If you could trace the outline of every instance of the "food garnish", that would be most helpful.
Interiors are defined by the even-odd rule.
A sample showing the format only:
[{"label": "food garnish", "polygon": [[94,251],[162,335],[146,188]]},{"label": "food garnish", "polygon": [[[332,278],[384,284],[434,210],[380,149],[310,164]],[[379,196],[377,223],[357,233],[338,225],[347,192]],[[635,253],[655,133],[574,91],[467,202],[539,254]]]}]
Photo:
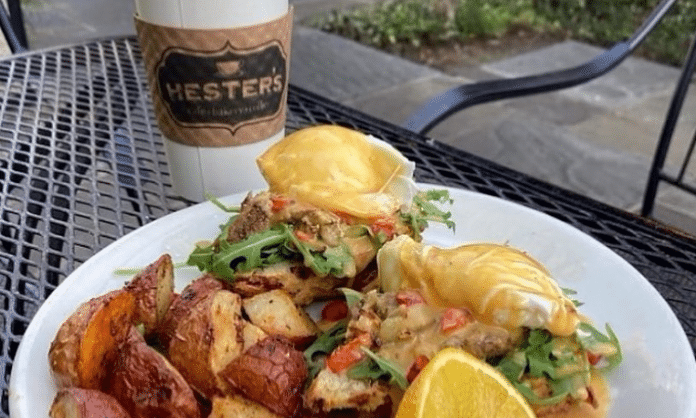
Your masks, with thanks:
[{"label": "food garnish", "polygon": [[325,365],[325,357],[337,348],[345,338],[348,320],[343,320],[336,323],[333,327],[322,334],[315,340],[313,344],[304,351],[305,360],[308,366],[310,379],[314,378]]},{"label": "food garnish", "polygon": [[503,375],[491,366],[461,349],[447,348],[436,354],[407,389],[398,407],[397,418],[508,418],[536,418],[535,414],[525,400]]}]

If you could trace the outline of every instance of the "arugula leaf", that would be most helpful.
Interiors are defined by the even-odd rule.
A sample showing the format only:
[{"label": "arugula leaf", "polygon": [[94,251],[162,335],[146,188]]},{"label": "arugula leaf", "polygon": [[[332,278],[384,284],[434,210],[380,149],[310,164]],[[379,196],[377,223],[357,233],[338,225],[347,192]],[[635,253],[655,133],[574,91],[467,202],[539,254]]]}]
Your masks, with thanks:
[{"label": "arugula leaf", "polygon": [[[141,266],[139,267],[122,267],[116,268],[113,272],[114,275],[123,276],[132,276],[142,271],[146,266]],[[180,269],[186,267],[191,267],[190,265],[184,262],[173,263],[173,269]]]},{"label": "arugula leaf", "polygon": [[618,366],[622,361],[622,352],[619,340],[608,323],[605,327],[607,334],[606,336],[589,323],[580,323],[578,327],[577,336],[578,341],[583,348],[589,351],[594,352],[598,351],[598,348],[604,348],[600,351],[613,351],[610,355],[604,356],[609,363],[604,369],[608,371],[612,370]]},{"label": "arugula leaf", "polygon": [[[573,296],[577,294],[577,291],[574,290],[569,288],[564,288],[562,287],[561,289],[566,296]],[[573,303],[575,307],[579,307],[583,305],[584,303],[579,301],[579,300],[572,298],[570,298]]]},{"label": "arugula leaf", "polygon": [[201,246],[197,245],[186,263],[197,266],[201,271],[209,271],[224,279],[233,280],[236,271],[247,271],[257,267],[267,266],[278,262],[287,259],[289,255],[285,245],[292,234],[285,225],[278,225],[265,231],[251,235],[241,242],[231,243],[225,239],[221,239],[225,234],[225,227],[217,242],[217,247],[213,244]]},{"label": "arugula leaf", "polygon": [[308,382],[312,380],[323,367],[325,361],[324,357],[329,354],[344,340],[347,329],[348,319],[344,319],[335,324],[332,328],[318,337],[304,352],[304,357],[308,367],[309,375]]},{"label": "arugula leaf", "polygon": [[349,309],[353,308],[356,305],[365,297],[361,292],[348,288],[339,288],[338,290],[342,292],[346,300],[347,305]]},{"label": "arugula leaf", "polygon": [[290,226],[285,224],[277,224],[266,230],[249,236],[240,242],[231,243],[227,241],[227,231],[231,220],[226,224],[221,226],[222,233],[217,237],[216,243],[197,244],[186,263],[197,266],[201,271],[209,271],[224,279],[233,280],[236,271],[248,271],[256,268],[271,265],[286,260],[291,260],[301,256],[305,264],[320,276],[331,274],[339,277],[344,273],[347,266],[354,261],[347,245],[343,244],[336,247],[330,247],[322,252],[313,251],[308,245],[300,241],[294,234]]},{"label": "arugula leaf", "polygon": [[[621,351],[618,340],[612,329],[607,325],[607,336],[600,332],[591,325],[586,323],[580,323],[574,338],[568,337],[554,337],[548,331],[537,329],[529,331],[524,340],[517,349],[503,358],[497,363],[496,368],[527,398],[530,403],[541,405],[550,405],[558,403],[581,387],[586,379],[585,374],[589,374],[589,368],[584,351],[578,352],[578,348],[589,351],[611,353],[606,358],[609,364],[605,369],[610,370],[621,362]],[[525,376],[543,377],[547,379],[552,395],[547,398],[539,398],[523,381]]]},{"label": "arugula leaf", "polygon": [[223,240],[218,243],[218,250],[211,266],[210,271],[224,277],[233,276],[235,271],[248,271],[254,268],[270,265],[286,259],[281,254],[283,246],[287,241],[288,237],[291,233],[287,228],[278,228],[274,227],[265,231],[251,235],[247,239],[240,242],[233,243]]},{"label": "arugula leaf", "polygon": [[510,382],[517,382],[522,377],[527,365],[527,360],[525,354],[517,352],[511,356],[502,358],[499,362],[496,367]]},{"label": "arugula leaf", "polygon": [[370,358],[365,358],[357,364],[350,368],[346,373],[347,376],[353,379],[360,380],[369,380],[390,379],[391,375],[383,370],[375,361]]},{"label": "arugula leaf", "polygon": [[[547,330],[534,329],[529,331],[525,339],[516,351],[500,360],[496,367],[531,403],[545,405],[558,403],[570,393],[571,382],[563,379],[557,379],[556,369],[560,367],[559,361],[553,353],[554,343],[554,338]],[[521,379],[526,374],[536,377],[544,377],[549,380],[552,391],[552,396],[548,398],[540,398],[527,386],[522,383]]]},{"label": "arugula leaf", "polygon": [[305,266],[310,267],[318,276],[325,276],[331,274],[340,277],[345,274],[345,269],[349,264],[354,262],[353,256],[345,243],[342,243],[338,246],[328,248],[322,252],[314,252],[309,246],[298,239],[294,234],[290,233],[289,238],[293,245],[300,253],[303,257]]},{"label": "arugula leaf", "polygon": [[238,213],[242,210],[240,206],[227,206],[222,203],[217,197],[211,194],[206,192],[205,195],[206,199],[225,212],[232,213]]},{"label": "arugula leaf", "polygon": [[378,379],[383,378],[388,379],[390,384],[394,384],[404,390],[408,387],[408,382],[404,373],[398,365],[393,362],[378,355],[365,347],[361,347],[362,351],[371,359],[363,361],[352,367],[348,372],[349,377],[360,380],[369,379]]},{"label": "arugula leaf", "polygon": [[532,330],[529,335],[528,340],[528,347],[525,351],[528,363],[529,371],[532,376],[541,377],[545,375],[551,378],[555,378],[555,370],[556,366],[551,356],[553,345],[552,339],[550,334],[540,330]]},{"label": "arugula leaf", "polygon": [[428,226],[429,221],[444,223],[448,228],[454,230],[455,226],[454,222],[450,220],[452,215],[451,212],[446,212],[437,207],[433,202],[442,203],[451,203],[454,201],[450,198],[448,190],[430,190],[418,193],[414,196],[411,210],[401,214],[403,221],[409,225],[413,231],[417,240],[421,238],[420,232]]}]

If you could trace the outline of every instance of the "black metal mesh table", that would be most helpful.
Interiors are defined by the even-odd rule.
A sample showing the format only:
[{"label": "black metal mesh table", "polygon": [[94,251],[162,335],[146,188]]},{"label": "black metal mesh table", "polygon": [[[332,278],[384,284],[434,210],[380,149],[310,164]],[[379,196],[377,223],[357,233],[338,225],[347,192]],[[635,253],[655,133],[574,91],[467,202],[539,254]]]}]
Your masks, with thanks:
[{"label": "black metal mesh table", "polygon": [[[36,310],[63,279],[93,254],[133,229],[188,205],[171,195],[168,171],[160,134],[157,130],[137,42],[132,38],[119,38],[24,54],[0,61],[0,315],[1,416],[8,416],[8,381],[18,344]],[[657,288],[678,316],[692,346],[696,348],[696,241],[661,226],[534,179],[360,113],[293,86],[289,95],[288,131],[318,123],[334,123],[352,127],[387,140],[417,164],[416,180],[472,190],[513,201],[553,216],[593,236],[632,264]]]}]

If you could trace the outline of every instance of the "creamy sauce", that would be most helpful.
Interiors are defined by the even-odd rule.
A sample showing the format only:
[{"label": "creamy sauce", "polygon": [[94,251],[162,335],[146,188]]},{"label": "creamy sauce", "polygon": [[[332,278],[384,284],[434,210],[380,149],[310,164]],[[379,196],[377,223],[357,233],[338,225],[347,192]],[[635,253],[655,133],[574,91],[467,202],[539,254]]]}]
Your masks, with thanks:
[{"label": "creamy sauce", "polygon": [[[430,359],[439,351],[446,347],[456,347],[461,348],[482,359],[492,356],[501,354],[512,347],[513,336],[503,328],[484,324],[472,318],[469,323],[448,331],[443,331],[441,322],[441,318],[445,309],[422,304],[418,304],[398,311],[403,315],[391,316],[384,320],[380,327],[379,336],[382,343],[378,353],[382,356],[395,362],[407,371],[414,359],[420,355],[424,355]],[[484,337],[488,344],[483,344]]]},{"label": "creamy sauce", "polygon": [[512,329],[521,327],[545,328],[555,335],[566,336],[573,334],[579,321],[575,305],[563,292],[544,267],[540,263],[521,251],[507,246],[494,244],[472,244],[449,248],[440,248],[416,242],[407,236],[400,236],[384,245],[378,254],[377,259],[381,286],[386,291],[395,291],[407,288],[418,289],[429,304],[447,307],[469,307],[482,322]]},{"label": "creamy sauce", "polygon": [[568,411],[543,413],[542,411],[537,412],[538,418],[605,418],[607,414],[610,397],[608,387],[606,381],[600,372],[593,371],[591,375],[590,388],[594,398],[594,406],[587,402],[582,402],[567,410]]}]

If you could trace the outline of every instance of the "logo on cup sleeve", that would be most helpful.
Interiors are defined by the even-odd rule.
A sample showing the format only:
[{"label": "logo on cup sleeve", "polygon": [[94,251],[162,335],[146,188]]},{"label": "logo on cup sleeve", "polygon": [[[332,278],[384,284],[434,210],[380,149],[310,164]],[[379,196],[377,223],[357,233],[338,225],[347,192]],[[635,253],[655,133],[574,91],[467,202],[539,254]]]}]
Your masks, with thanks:
[{"label": "logo on cup sleeve", "polygon": [[164,53],[156,74],[160,95],[172,118],[182,125],[189,127],[224,127],[234,133],[241,126],[274,118],[282,109],[282,101],[285,96],[287,67],[287,59],[279,43],[275,41],[252,50],[236,50],[228,43],[222,49],[212,52],[195,51],[173,48]]}]

